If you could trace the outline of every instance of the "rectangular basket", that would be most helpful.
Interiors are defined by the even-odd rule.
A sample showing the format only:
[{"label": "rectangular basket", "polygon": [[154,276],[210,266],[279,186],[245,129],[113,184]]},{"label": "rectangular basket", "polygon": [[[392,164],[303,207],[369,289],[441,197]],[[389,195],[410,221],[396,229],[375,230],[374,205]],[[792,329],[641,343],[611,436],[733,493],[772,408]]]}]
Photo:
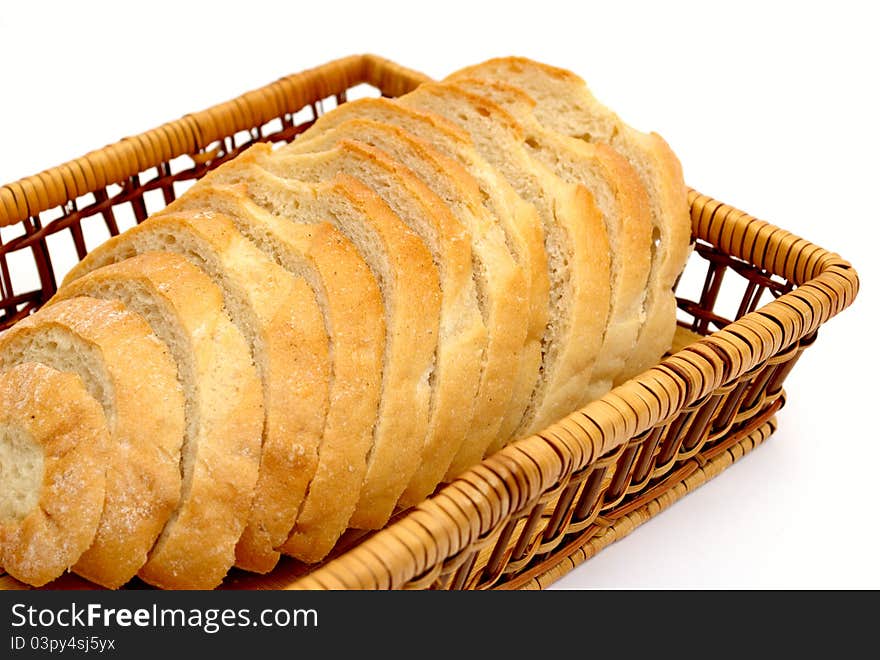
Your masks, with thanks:
[{"label": "rectangular basket", "polygon": [[[439,589],[540,588],[632,530],[760,444],[775,430],[775,414],[784,403],[783,382],[805,348],[814,343],[819,325],[852,303],[859,287],[855,269],[837,255],[692,190],[689,194],[695,249],[688,267],[705,273],[698,295],[679,294],[679,330],[674,351],[659,364],[538,434],[516,442],[487,459],[374,534],[346,536],[328,560],[312,568],[286,559],[267,577],[232,570],[224,588],[434,588]],[[0,188],[0,285],[0,330],[33,312],[53,294],[60,276],[59,255],[73,249],[80,260],[87,254],[87,239],[98,225],[107,237],[125,229],[125,216],[138,223],[176,198],[188,184],[257,141],[287,142],[306,129],[327,106],[343,103],[355,87],[360,94],[366,86],[388,97],[403,94],[428,78],[373,55],[349,57],[281,80],[231,100],[121,141],[54,168]],[[50,588],[87,587],[81,579],[67,574]],[[736,294],[737,311],[724,315],[718,308],[719,300]],[[23,285],[15,273],[26,266],[39,286]],[[0,589],[24,588],[8,575],[0,575]]]}]

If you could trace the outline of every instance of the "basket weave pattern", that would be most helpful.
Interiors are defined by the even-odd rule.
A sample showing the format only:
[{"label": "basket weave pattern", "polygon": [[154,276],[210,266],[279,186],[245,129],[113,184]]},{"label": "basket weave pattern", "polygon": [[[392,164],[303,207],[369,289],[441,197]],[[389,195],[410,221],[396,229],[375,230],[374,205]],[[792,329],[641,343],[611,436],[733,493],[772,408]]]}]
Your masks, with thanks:
[{"label": "basket weave pattern", "polygon": [[[695,249],[688,267],[706,269],[700,296],[680,297],[678,349],[660,364],[538,434],[515,443],[493,455],[378,532],[333,556],[310,572],[286,567],[267,577],[242,577],[240,586],[310,588],[420,588],[465,589],[541,587],[633,529],[761,443],[775,430],[775,414],[784,404],[783,382],[805,349],[816,340],[817,327],[852,303],[858,289],[858,276],[847,261],[785,231],[691,190],[689,194]],[[287,142],[310,126],[328,100],[343,104],[350,89],[365,82],[386,96],[401,95],[427,78],[376,56],[349,57],[278,81],[233,100],[122,141],[55,168],[0,188],[0,227],[15,226],[19,235],[0,242],[0,330],[33,312],[55,292],[58,280],[52,254],[73,247],[81,260],[87,253],[83,223],[102,223],[109,237],[124,230],[117,218],[123,208],[138,223],[175,199],[182,187],[258,141]],[[35,266],[40,286],[21,291],[11,274],[23,258]],[[741,289],[739,308],[728,319],[716,309],[720,292]]]}]

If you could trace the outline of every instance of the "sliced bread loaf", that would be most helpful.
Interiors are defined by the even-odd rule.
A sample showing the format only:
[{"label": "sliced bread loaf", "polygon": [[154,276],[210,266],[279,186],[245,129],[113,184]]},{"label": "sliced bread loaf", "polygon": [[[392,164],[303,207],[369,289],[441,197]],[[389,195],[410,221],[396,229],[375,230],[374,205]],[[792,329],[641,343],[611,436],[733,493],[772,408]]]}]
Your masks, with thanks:
[{"label": "sliced bread loaf", "polygon": [[627,159],[635,170],[648,194],[654,231],[651,272],[646,299],[646,321],[640,333],[637,345],[626,365],[621,381],[636,374],[655,363],[670,346],[675,327],[675,300],[671,289],[682,270],[690,252],[691,227],[685,186],[679,161],[666,142],[657,134],[639,132],[624,122],[613,112],[595,99],[582,79],[568,71],[523,58],[508,57],[491,60],[459,71],[449,78],[476,77],[502,80],[520,87],[535,100],[535,115],[543,125],[554,130],[589,142],[609,144]]},{"label": "sliced bread loaf", "polygon": [[105,503],[93,541],[72,569],[87,579],[109,588],[116,588],[128,582],[147,561],[147,556],[179,501],[181,488],[180,451],[185,431],[184,398],[173,361],[167,349],[141,317],[127,310],[120,302],[83,297],[58,302],[17,323],[0,338],[0,368],[5,369],[24,362],[38,362],[57,370],[78,375],[91,396],[102,405],[110,436],[110,451],[107,463]]},{"label": "sliced bread loaf", "polygon": [[249,520],[236,548],[236,565],[252,571],[266,572],[272,569],[280,556],[275,549],[288,538],[315,468],[314,454],[323,430],[328,403],[329,375],[328,342],[322,314],[309,283],[278,265],[239,233],[233,220],[219,213],[209,218],[191,211],[153,217],[96,248],[66,276],[66,285],[97,269],[146,252],[164,251],[180,254],[209,276],[223,293],[223,303],[235,325],[249,344],[261,380],[265,411],[259,472]]},{"label": "sliced bread loaf", "polygon": [[226,217],[268,257],[285,269],[309,282],[319,303],[327,336],[330,362],[329,385],[329,403],[318,451],[318,462],[295,520],[275,547],[303,561],[316,562],[327,554],[344,531],[357,504],[366,472],[367,456],[372,447],[383,380],[383,361],[386,343],[385,322],[381,293],[376,279],[351,242],[337,229],[325,222],[299,224],[272,214],[247,197],[242,186],[201,186],[177,202],[169,214],[191,213],[207,222]]},{"label": "sliced bread loaf", "polygon": [[478,303],[487,334],[487,343],[483,358],[479,387],[474,405],[473,420],[465,440],[447,471],[446,480],[451,479],[481,460],[486,450],[496,437],[518,373],[510,367],[519,363],[527,331],[529,314],[525,276],[511,254],[497,220],[482,204],[478,182],[456,162],[402,128],[368,119],[353,119],[324,132],[312,134],[308,140],[299,139],[286,150],[290,153],[326,152],[344,139],[356,139],[384,152],[415,173],[449,208],[470,235]]},{"label": "sliced bread loaf", "polygon": [[509,439],[520,422],[538,376],[541,364],[541,342],[547,325],[549,293],[548,272],[542,225],[534,205],[522,199],[499,172],[483,158],[475,148],[469,134],[439,115],[406,107],[386,98],[370,99],[349,102],[322,116],[298,140],[308,140],[313,135],[330,130],[352,118],[366,118],[400,127],[428,142],[434,148],[461,165],[478,182],[480,195],[484,208],[494,216],[503,232],[508,249],[527,277],[528,297],[528,330],[518,364],[509,365],[516,373],[505,416],[487,453],[495,452]]},{"label": "sliced bread loaf", "polygon": [[105,499],[105,475],[110,454],[110,437],[102,407],[88,392],[78,375],[59,371],[39,363],[21,363],[0,373],[0,565],[14,577],[33,586],[41,586],[70,569],[92,543],[100,521]]},{"label": "sliced bread loaf", "polygon": [[531,153],[562,179],[583,184],[592,194],[602,215],[610,244],[611,294],[608,321],[601,349],[591,375],[591,382],[581,403],[586,403],[603,395],[623,373],[625,363],[631,356],[645,318],[644,303],[646,287],[651,267],[652,226],[647,194],[636,173],[626,160],[608,145],[588,143],[543,127],[533,113],[535,101],[519,88],[498,81],[472,78],[455,78],[456,85],[495,102],[514,116],[526,133],[525,143]]},{"label": "sliced bread loaf", "polygon": [[607,319],[610,286],[609,245],[601,215],[591,195],[583,186],[564,182],[526,151],[524,130],[513,118],[497,104],[452,85],[427,83],[398,99],[401,104],[438,113],[468,131],[476,147],[489,162],[498,169],[521,196],[535,205],[543,224],[550,283],[550,302],[548,323],[543,340],[543,359],[541,375],[535,384],[530,402],[514,435],[518,437],[539,430],[574,410],[582,400],[599,350]]},{"label": "sliced bread loaf", "polygon": [[248,520],[258,472],[261,434],[264,415],[261,387],[247,343],[227,316],[221,291],[204,273],[178,254],[150,252],[96,270],[64,286],[49,303],[79,296],[121,301],[127,308],[145,319],[173,356],[185,396],[186,432],[180,460],[181,501],[168,521],[139,574],[145,581],[163,588],[203,589],[217,587],[235,561],[235,547]]}]

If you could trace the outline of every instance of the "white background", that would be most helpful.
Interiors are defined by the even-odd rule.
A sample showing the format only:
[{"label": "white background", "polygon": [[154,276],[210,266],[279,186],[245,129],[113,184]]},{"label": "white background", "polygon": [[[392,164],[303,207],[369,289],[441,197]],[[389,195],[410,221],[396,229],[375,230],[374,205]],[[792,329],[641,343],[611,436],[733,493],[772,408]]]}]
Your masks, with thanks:
[{"label": "white background", "polygon": [[854,307],[829,323],[788,381],[789,404],[781,413],[781,428],[768,443],[723,475],[557,583],[558,587],[880,588],[877,484],[880,479],[876,354],[878,231],[878,76],[877,21],[866,3],[733,3],[722,9],[713,3],[457,2],[174,2],[76,3],[5,2],[0,13],[0,183],[30,174],[192,110],[198,110],[285,75],[352,53],[374,52],[437,77],[490,56],[520,54],[574,70],[587,80],[595,94],[638,128],[660,131],[678,153],[691,186],[845,255],[861,272],[863,290]]}]

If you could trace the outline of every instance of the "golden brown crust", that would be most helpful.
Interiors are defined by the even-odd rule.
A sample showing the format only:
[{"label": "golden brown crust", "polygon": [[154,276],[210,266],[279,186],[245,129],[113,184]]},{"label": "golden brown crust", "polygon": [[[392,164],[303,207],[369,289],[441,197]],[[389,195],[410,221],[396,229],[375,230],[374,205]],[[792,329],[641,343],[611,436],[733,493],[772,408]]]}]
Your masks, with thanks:
[{"label": "golden brown crust", "polygon": [[523,57],[511,56],[492,58],[477,64],[464,67],[447,76],[446,80],[454,81],[459,78],[482,78],[488,73],[498,75],[499,79],[515,83],[523,75],[527,75],[530,69],[539,68],[552,78],[574,85],[585,85],[584,80],[569,70],[555,67]]},{"label": "golden brown crust", "polygon": [[107,467],[105,507],[93,542],[72,569],[84,577],[105,587],[116,588],[130,580],[147,560],[147,555],[179,500],[181,483],[179,469],[180,449],[184,434],[184,400],[174,364],[167,350],[142,318],[126,310],[121,303],[85,297],[59,301],[54,298],[47,307],[20,322],[6,333],[0,342],[0,359],[7,365],[13,349],[26,360],[32,341],[45,331],[58,330],[100,356],[100,363],[89,365],[107,385],[109,409],[105,406],[111,438],[111,458]]},{"label": "golden brown crust", "polygon": [[[384,98],[364,98],[348,102],[319,117],[312,126],[298,137],[296,141],[305,140],[329,130],[352,118],[370,118],[403,127],[419,125],[420,129],[410,131],[419,136],[426,137],[423,131],[430,129],[433,135],[443,135],[442,141],[448,144],[457,143],[474,146],[468,134],[454,123],[435,113],[423,112],[402,106],[393,100]],[[394,122],[394,117],[405,123]]]},{"label": "golden brown crust", "polygon": [[655,195],[653,200],[659,216],[668,220],[666,257],[658,265],[658,274],[656,288],[648,293],[651,310],[646,320],[631,358],[626,364],[620,378],[615,381],[617,385],[651,367],[671,346],[676,326],[676,303],[672,288],[683,269],[691,253],[691,226],[686,186],[684,182],[680,161],[663,138],[655,133],[644,134],[633,131],[635,141],[651,156],[652,164],[655,168]]},{"label": "golden brown crust", "polygon": [[58,577],[73,565],[92,543],[102,514],[105,496],[105,476],[110,440],[105,416],[100,404],[91,397],[77,375],[58,371],[39,363],[24,363],[12,367],[0,374],[0,429],[12,429],[40,447],[43,465],[36,505],[21,518],[0,520],[0,564],[15,578],[33,586],[40,586]]},{"label": "golden brown crust", "polygon": [[553,191],[555,201],[554,214],[557,222],[565,228],[573,245],[574,258],[570,262],[572,295],[576,302],[572,311],[568,335],[560,347],[559,367],[548,385],[548,391],[535,415],[526,426],[521,427],[517,437],[525,436],[539,431],[572,412],[582,404],[592,368],[601,345],[601,340],[607,321],[610,293],[610,246],[602,217],[591,195],[582,185],[554,184],[548,188]]},{"label": "golden brown crust", "polygon": [[217,587],[234,562],[234,549],[248,519],[258,472],[263,411],[262,390],[246,342],[225,314],[221,292],[205,274],[178,254],[150,252],[104,267],[74,281],[58,292],[58,298],[87,294],[112,298],[123,298],[131,307],[136,297],[162,309],[162,315],[174,323],[180,347],[175,356],[181,376],[186,379],[188,437],[183,456],[181,501],[138,574],[147,582],[165,588],[203,589]]}]

